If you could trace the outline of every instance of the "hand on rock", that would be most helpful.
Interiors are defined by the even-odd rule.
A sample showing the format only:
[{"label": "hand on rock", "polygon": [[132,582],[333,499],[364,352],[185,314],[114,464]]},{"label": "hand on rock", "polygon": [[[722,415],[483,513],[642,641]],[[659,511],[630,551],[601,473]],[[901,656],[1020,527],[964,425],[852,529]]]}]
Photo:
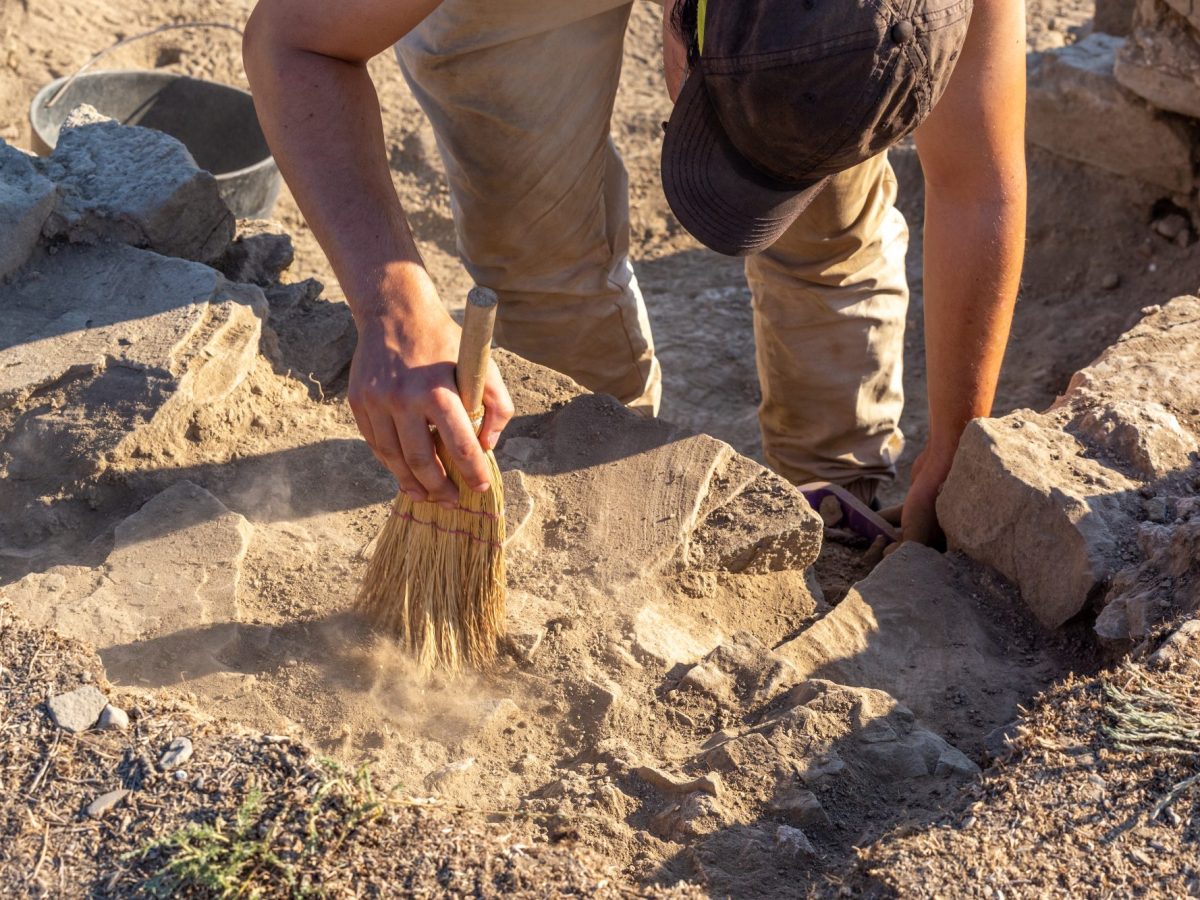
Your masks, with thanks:
[{"label": "hand on rock", "polygon": [[928,446],[917,458],[913,465],[911,485],[903,505],[885,509],[880,514],[888,523],[900,528],[901,534],[900,542],[889,547],[884,556],[895,551],[904,542],[913,541],[940,549],[944,548],[945,538],[937,519],[936,504],[937,496],[948,474],[953,455],[934,455]]}]

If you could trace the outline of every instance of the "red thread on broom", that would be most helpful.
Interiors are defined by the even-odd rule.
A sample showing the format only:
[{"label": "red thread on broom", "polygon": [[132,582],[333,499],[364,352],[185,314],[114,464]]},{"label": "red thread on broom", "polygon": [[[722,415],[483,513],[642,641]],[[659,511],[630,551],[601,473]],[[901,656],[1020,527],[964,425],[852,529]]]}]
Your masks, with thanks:
[{"label": "red thread on broom", "polygon": [[447,534],[464,536],[473,541],[484,544],[496,549],[500,549],[502,545],[498,542],[490,541],[477,537],[468,531],[457,529],[451,529],[443,527],[430,520],[423,520],[416,517],[410,513],[399,513],[396,517],[418,524],[430,527],[436,531]]},{"label": "red thread on broom", "polygon": [[[482,510],[472,510],[459,506],[454,506],[453,511],[461,512],[469,515],[473,515],[495,521],[501,520],[504,516],[504,511],[502,510],[497,514]],[[393,514],[405,518],[425,524],[424,520],[413,519],[411,513],[397,513],[398,505],[393,505]]]}]

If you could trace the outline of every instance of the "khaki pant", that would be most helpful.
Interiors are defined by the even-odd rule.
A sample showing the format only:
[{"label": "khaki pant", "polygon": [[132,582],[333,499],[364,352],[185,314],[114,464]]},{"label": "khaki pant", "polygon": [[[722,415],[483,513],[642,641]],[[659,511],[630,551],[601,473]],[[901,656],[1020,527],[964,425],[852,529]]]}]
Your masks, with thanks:
[{"label": "khaki pant", "polygon": [[[662,388],[646,311],[629,259],[628,180],[609,133],[630,4],[625,0],[446,0],[396,48],[403,71],[434,128],[448,176],[461,255],[471,277],[501,294],[496,342],[520,355],[570,375],[589,389],[609,393],[636,408],[656,413]],[[900,449],[901,360],[907,291],[903,269],[908,230],[894,204],[896,178],[882,155],[837,177],[775,246],[747,261],[763,398],[760,415],[767,461],[792,481],[891,478]]]}]

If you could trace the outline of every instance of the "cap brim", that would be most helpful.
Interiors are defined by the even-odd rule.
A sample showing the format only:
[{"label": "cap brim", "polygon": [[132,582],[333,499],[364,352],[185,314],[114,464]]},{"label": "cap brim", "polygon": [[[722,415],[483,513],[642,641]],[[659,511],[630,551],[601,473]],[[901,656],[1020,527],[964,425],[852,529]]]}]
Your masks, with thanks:
[{"label": "cap brim", "polygon": [[773,244],[820,192],[828,179],[822,179],[809,186],[793,189],[782,186],[747,162],[729,141],[709,99],[701,73],[693,72],[685,81],[666,129],[661,162],[663,186],[669,205],[681,224],[696,238],[710,248],[725,255],[742,256],[758,253]]}]

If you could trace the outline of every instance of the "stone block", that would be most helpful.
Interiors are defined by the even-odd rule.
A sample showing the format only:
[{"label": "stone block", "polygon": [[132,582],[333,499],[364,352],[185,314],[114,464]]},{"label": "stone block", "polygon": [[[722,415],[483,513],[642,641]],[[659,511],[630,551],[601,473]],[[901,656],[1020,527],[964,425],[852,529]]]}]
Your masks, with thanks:
[{"label": "stone block", "polygon": [[1000,419],[977,419],[965,430],[949,476],[937,502],[938,516],[950,545],[993,567],[1015,583],[1037,618],[1048,627],[1057,627],[1077,614],[1121,567],[1121,541],[1131,533],[1135,520],[1130,498],[1138,485],[1114,469],[1086,457],[1086,446],[1062,430],[1055,418],[1021,410]]},{"label": "stone block", "polygon": [[[1071,379],[1067,391],[1043,415],[1021,410],[999,419],[977,420],[967,428],[948,479],[938,501],[938,515],[951,545],[992,566],[1014,582],[1039,619],[1050,627],[1061,624],[1105,593],[1104,607],[1096,626],[1101,636],[1115,641],[1143,637],[1173,609],[1189,609],[1190,580],[1185,577],[1191,545],[1185,523],[1192,514],[1188,502],[1170,500],[1190,480],[1200,454],[1200,382],[1194,374],[1200,364],[1200,298],[1185,296],[1146,310],[1140,322]],[[1172,589],[1163,591],[1163,578],[1175,580]],[[1140,567],[1128,567],[1129,560],[1140,560]]]},{"label": "stone block", "polygon": [[1084,412],[1077,420],[1076,433],[1086,443],[1125,465],[1137,477],[1148,480],[1160,477],[1187,466],[1198,449],[1196,437],[1185,429],[1176,415],[1160,403],[1152,401],[1141,403],[1125,399],[1101,404]]},{"label": "stone block", "polygon": [[155,459],[183,437],[198,411],[220,402],[241,384],[255,361],[266,304],[258,287],[231,284],[209,267],[119,245],[64,247],[51,256],[42,251],[0,290],[6,325],[0,335],[0,456],[8,479],[31,481],[41,478],[85,477],[134,452]]},{"label": "stone block", "polygon": [[1027,140],[1056,154],[1121,175],[1132,177],[1174,192],[1190,193],[1193,186],[1192,146],[1194,133],[1187,121],[1159,112],[1119,83],[1114,74],[1115,60],[1124,40],[1096,32],[1080,42],[1036,56],[1029,68],[1027,126]]},{"label": "stone block", "polygon": [[290,236],[280,230],[280,226],[268,220],[242,220],[237,223],[237,237],[225,250],[216,266],[229,280],[244,283],[252,283],[264,288],[279,283],[281,275],[294,262],[294,247]]},{"label": "stone block", "polygon": [[56,186],[37,171],[34,159],[0,140],[0,281],[24,264],[33,252],[46,221],[54,207],[57,196]]},{"label": "stone block", "polygon": [[1200,510],[1181,509],[1181,520],[1168,526],[1143,523],[1140,532],[1141,562],[1120,573],[1114,580],[1095,625],[1095,632],[1105,640],[1117,642],[1140,641],[1150,636],[1162,622],[1195,613],[1200,607]]},{"label": "stone block", "polygon": [[43,229],[50,237],[64,237],[74,242],[118,242],[181,258],[206,262],[218,259],[234,237],[235,219],[221,199],[214,176],[198,167],[186,147],[173,137],[152,129],[124,125],[95,115],[93,109],[90,116],[73,113],[61,130],[57,145],[45,164],[45,173],[59,188],[59,198]]},{"label": "stone block", "polygon": [[277,339],[280,364],[301,380],[325,386],[331,384],[348,371],[357,344],[357,330],[348,306],[341,302],[327,300],[322,297],[323,285],[314,279],[307,279],[301,282],[271,285],[264,290],[270,310],[269,324]]},{"label": "stone block", "polygon": [[1118,82],[1156,107],[1194,118],[1200,118],[1200,34],[1192,23],[1161,0],[1139,0],[1133,20],[1133,31],[1116,58],[1114,73]]}]

